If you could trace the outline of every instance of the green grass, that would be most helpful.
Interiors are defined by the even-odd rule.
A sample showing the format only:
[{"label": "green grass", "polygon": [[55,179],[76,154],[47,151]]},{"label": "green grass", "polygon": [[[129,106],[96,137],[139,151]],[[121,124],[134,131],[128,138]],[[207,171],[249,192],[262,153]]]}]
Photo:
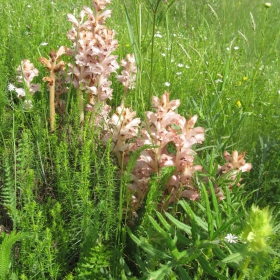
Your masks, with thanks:
[{"label": "green grass", "polygon": [[[47,57],[51,50],[64,46],[70,47],[72,42],[66,38],[71,25],[66,19],[69,12],[77,17],[84,6],[92,6],[92,1],[79,2],[70,0],[60,1],[19,1],[3,0],[0,4],[0,174],[0,247],[11,253],[0,266],[1,277],[9,279],[230,279],[279,279],[279,242],[275,235],[270,238],[269,246],[275,251],[248,252],[244,243],[228,244],[223,241],[228,232],[240,236],[244,227],[244,218],[253,203],[262,207],[269,206],[272,210],[274,231],[278,231],[280,148],[280,82],[279,67],[280,31],[278,27],[280,8],[276,0],[267,9],[262,1],[206,1],[114,0],[109,6],[113,13],[105,25],[115,30],[119,48],[115,51],[119,62],[128,53],[135,53],[138,70],[136,88],[129,91],[124,102],[144,120],[145,111],[151,111],[151,96],[161,96],[167,89],[171,94],[171,99],[180,99],[179,113],[185,117],[198,114],[197,125],[205,128],[205,142],[196,146],[197,160],[209,173],[207,183],[196,175],[195,180],[202,194],[198,202],[179,203],[169,207],[166,214],[158,212],[156,202],[163,197],[157,186],[164,187],[171,171],[165,170],[153,175],[150,186],[153,191],[149,193],[139,214],[139,218],[133,226],[123,216],[123,208],[129,201],[128,187],[134,160],[120,170],[117,160],[111,152],[113,143],[102,144],[99,130],[85,124],[81,130],[75,90],[71,85],[68,96],[68,110],[64,117],[56,116],[57,129],[51,133],[49,127],[48,87],[41,80],[48,73],[39,62],[38,57]],[[223,164],[223,152],[232,150],[246,151],[246,161],[254,164],[251,172],[243,175],[242,186],[225,191],[226,199],[218,204],[213,186],[226,187],[226,177],[216,179],[214,163]],[[34,83],[41,83],[41,90],[33,96],[33,110],[25,111],[15,93],[8,90],[9,83],[19,86],[16,77],[16,70],[22,59],[29,59],[40,72]],[[123,88],[112,75],[113,98],[109,102],[114,111],[124,97]],[[235,260],[231,262],[222,261],[227,257]]]}]

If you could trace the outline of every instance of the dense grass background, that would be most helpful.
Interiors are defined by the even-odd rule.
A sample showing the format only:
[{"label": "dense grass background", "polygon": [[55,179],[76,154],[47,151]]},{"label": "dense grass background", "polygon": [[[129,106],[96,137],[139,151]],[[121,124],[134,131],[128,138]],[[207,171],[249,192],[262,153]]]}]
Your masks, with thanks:
[{"label": "dense grass background", "polygon": [[[116,162],[111,155],[109,145],[105,150],[96,143],[96,132],[85,130],[84,135],[79,135],[78,113],[72,110],[66,120],[58,120],[60,129],[54,133],[49,133],[48,106],[48,93],[46,89],[34,95],[34,109],[30,112],[24,112],[15,94],[8,91],[8,83],[16,84],[16,69],[22,59],[28,58],[39,70],[40,76],[35,79],[39,83],[46,73],[38,61],[39,56],[47,56],[50,51],[62,45],[71,46],[66,35],[71,26],[67,19],[67,13],[78,15],[84,5],[91,6],[91,2],[26,0],[18,1],[2,0],[0,4],[0,130],[1,134],[0,223],[9,232],[13,230],[25,233],[32,232],[32,240],[23,238],[22,251],[18,254],[19,247],[15,246],[12,262],[15,274],[23,279],[72,279],[72,274],[83,279],[96,279],[101,276],[95,267],[107,267],[112,260],[124,260],[117,252],[124,251],[125,238],[123,232],[119,203],[123,199],[119,193],[120,188],[125,192],[127,181],[119,179]],[[107,25],[116,31],[119,47],[116,53],[121,59],[128,53],[134,52],[139,70],[136,89],[129,93],[126,102],[142,117],[145,111],[150,109],[152,95],[161,96],[164,90],[171,91],[171,99],[181,99],[179,113],[186,116],[199,114],[198,126],[206,128],[204,147],[197,147],[198,159],[206,165],[213,159],[222,162],[223,151],[246,151],[246,160],[253,163],[253,170],[245,176],[243,188],[244,201],[239,193],[237,209],[244,209],[254,203],[263,206],[275,207],[275,211],[279,212],[280,156],[280,80],[279,69],[280,31],[279,27],[280,9],[279,0],[272,1],[271,9],[265,8],[263,1],[231,1],[218,0],[206,1],[157,1],[133,0],[129,1],[113,0],[109,7],[113,12]],[[123,92],[121,86],[114,82],[114,97],[110,104],[117,108],[122,98]],[[128,255],[130,269],[137,276],[140,264]],[[123,262],[121,268],[110,273],[118,279],[121,270],[128,272]],[[267,273],[276,269],[277,259],[267,269]],[[196,276],[211,279],[206,277],[201,270]],[[90,268],[91,274],[87,275],[86,268]]]},{"label": "dense grass background", "polygon": [[[139,106],[139,110],[149,107],[150,97],[154,94],[159,95],[166,89],[170,90],[174,98],[180,98],[185,115],[199,113],[201,123],[209,129],[209,134],[216,142],[226,138],[229,144],[239,144],[249,152],[260,135],[268,136],[272,132],[275,136],[278,122],[277,107],[279,100],[279,77],[278,73],[279,33],[276,27],[279,14],[277,2],[268,10],[266,21],[264,19],[265,9],[262,1],[211,1],[207,2],[199,1],[192,3],[176,1],[166,14],[166,5],[160,5],[155,18],[150,6],[140,1],[128,1],[126,5],[134,41],[129,36],[124,7],[118,0],[110,5],[114,12],[109,25],[118,32],[119,54],[122,58],[125,53],[137,50],[142,71],[137,90],[131,98],[134,106]],[[28,58],[39,68],[38,56],[46,56],[50,50],[61,45],[70,45],[65,35],[71,26],[66,20],[66,13],[79,13],[83,5],[90,5],[90,1],[79,5],[66,1],[56,3],[55,1],[41,2],[22,1],[16,4],[11,1],[5,1],[1,5],[2,30],[1,65],[3,69],[1,75],[1,83],[2,91],[6,91],[8,82],[14,82],[16,68],[22,59]],[[151,44],[153,28],[163,37],[155,37],[152,74],[152,85],[150,85],[150,74]],[[164,82],[170,82],[169,88],[164,86]],[[48,46],[41,46],[41,42],[47,42]],[[1,102],[3,111],[5,94]],[[241,108],[236,105],[239,100],[242,104]],[[143,102],[134,102],[140,98]],[[119,100],[116,96],[116,105]],[[240,125],[240,119],[244,120]]]}]

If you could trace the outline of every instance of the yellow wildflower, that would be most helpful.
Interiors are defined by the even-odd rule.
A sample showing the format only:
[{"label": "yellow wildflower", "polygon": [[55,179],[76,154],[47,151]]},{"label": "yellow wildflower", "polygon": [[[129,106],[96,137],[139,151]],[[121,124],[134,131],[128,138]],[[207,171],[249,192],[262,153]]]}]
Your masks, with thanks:
[{"label": "yellow wildflower", "polygon": [[242,105],[242,103],[238,100],[236,103],[238,107],[241,107]]},{"label": "yellow wildflower", "polygon": [[239,86],[241,86],[242,82],[240,81],[238,81],[237,84]]},{"label": "yellow wildflower", "polygon": [[247,75],[246,77],[245,75],[243,78],[243,81],[247,81],[248,79]]}]

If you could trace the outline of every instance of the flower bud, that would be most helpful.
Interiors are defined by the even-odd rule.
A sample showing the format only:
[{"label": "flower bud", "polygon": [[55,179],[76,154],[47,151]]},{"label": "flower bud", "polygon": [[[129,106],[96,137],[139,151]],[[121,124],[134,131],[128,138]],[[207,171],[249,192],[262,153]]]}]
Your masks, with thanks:
[{"label": "flower bud", "polygon": [[266,8],[270,8],[271,7],[271,3],[270,2],[266,2],[265,5]]},{"label": "flower bud", "polygon": [[242,239],[249,244],[249,250],[254,252],[258,252],[265,251],[268,247],[267,242],[269,238],[273,233],[273,229],[271,221],[272,221],[272,215],[271,211],[267,208],[261,209],[260,210],[258,206],[252,205],[250,212],[246,216],[245,226],[243,232],[241,236]]}]

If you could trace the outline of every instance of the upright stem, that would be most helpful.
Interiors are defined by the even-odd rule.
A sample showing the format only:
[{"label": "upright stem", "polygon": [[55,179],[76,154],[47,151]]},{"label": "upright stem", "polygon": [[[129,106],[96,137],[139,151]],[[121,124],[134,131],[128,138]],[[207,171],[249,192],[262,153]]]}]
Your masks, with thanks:
[{"label": "upright stem", "polygon": [[237,280],[243,280],[245,275],[245,273],[244,273],[246,270],[250,262],[251,258],[249,257],[247,257],[242,266],[240,275],[239,276]]},{"label": "upright stem", "polygon": [[150,3],[152,11],[153,11],[153,23],[152,38],[151,53],[151,57],[150,74],[150,78],[149,95],[149,101],[151,97],[152,84],[153,80],[153,71],[154,49],[154,40],[155,30],[156,18],[157,12],[160,2],[161,1],[157,1],[155,8],[154,8],[152,4]]},{"label": "upright stem", "polygon": [[83,92],[80,88],[78,93],[79,105],[80,119],[80,123],[83,124],[84,122],[84,103]]},{"label": "upright stem", "polygon": [[50,77],[52,81],[51,85],[50,86],[50,125],[51,131],[54,131],[55,127],[55,74],[54,70],[56,62],[54,60],[52,67],[52,69],[50,73]]}]

